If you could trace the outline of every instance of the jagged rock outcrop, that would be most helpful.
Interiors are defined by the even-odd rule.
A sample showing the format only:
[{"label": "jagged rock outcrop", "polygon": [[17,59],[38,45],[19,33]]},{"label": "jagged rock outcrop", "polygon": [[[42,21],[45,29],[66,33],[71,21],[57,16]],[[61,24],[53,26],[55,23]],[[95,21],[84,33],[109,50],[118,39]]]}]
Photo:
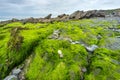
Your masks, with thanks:
[{"label": "jagged rock outcrop", "polygon": [[54,19],[60,21],[65,21],[69,20],[69,15],[65,14],[60,14],[62,15],[58,15],[57,18]]},{"label": "jagged rock outcrop", "polygon": [[105,16],[104,12],[95,10],[90,10],[92,11],[85,11],[87,12],[80,11],[76,11],[69,16],[69,19],[80,19],[87,18],[100,17],[105,17]]},{"label": "jagged rock outcrop", "polygon": [[43,23],[49,22],[60,21],[64,21],[73,20],[77,20],[87,18],[102,17],[106,17],[107,15],[107,17],[112,15],[112,16],[116,17],[120,17],[120,10],[118,9],[119,10],[116,9],[114,10],[94,10],[84,11],[80,11],[78,10],[69,15],[65,14],[58,15],[56,18],[51,18],[52,14],[50,14],[43,18],[32,18],[34,17],[19,20],[15,18],[14,18],[11,20],[4,21],[0,22],[0,24],[7,24],[13,22],[18,22],[18,21],[23,23],[24,24],[28,22],[31,23],[40,23],[38,22]]},{"label": "jagged rock outcrop", "polygon": [[111,14],[117,17],[120,17],[120,11],[116,11],[118,12],[114,12]]},{"label": "jagged rock outcrop", "polygon": [[62,15],[58,15],[58,18],[62,18],[67,15],[65,14],[60,14]]},{"label": "jagged rock outcrop", "polygon": [[58,39],[60,36],[60,30],[55,30],[51,36],[48,38],[53,39]]},{"label": "jagged rock outcrop", "polygon": [[14,18],[12,18],[11,22],[15,22],[20,21],[18,19]]},{"label": "jagged rock outcrop", "polygon": [[70,19],[81,19],[81,18],[84,13],[83,11],[76,11],[70,15],[69,18]]},{"label": "jagged rock outcrop", "polygon": [[50,19],[52,15],[53,14],[50,14],[48,15],[43,19]]},{"label": "jagged rock outcrop", "polygon": [[[19,21],[22,22],[24,24],[28,22],[31,23],[37,23],[39,20],[36,18],[30,17],[32,18],[23,19]],[[15,21],[14,20],[14,22],[15,22]]]}]

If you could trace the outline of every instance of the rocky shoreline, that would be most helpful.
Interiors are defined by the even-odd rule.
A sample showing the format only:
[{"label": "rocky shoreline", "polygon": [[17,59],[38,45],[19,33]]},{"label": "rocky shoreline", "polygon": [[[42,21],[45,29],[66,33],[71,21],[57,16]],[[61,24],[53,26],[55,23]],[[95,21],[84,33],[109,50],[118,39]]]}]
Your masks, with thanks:
[{"label": "rocky shoreline", "polygon": [[100,18],[113,17],[120,17],[120,13],[119,9],[115,11],[111,11],[111,12],[108,10],[94,10],[84,11],[80,11],[78,10],[69,15],[70,14],[63,14],[56,16],[58,17],[52,18],[51,19],[52,14],[50,14],[43,18],[37,18],[29,17],[31,18],[21,19],[21,20],[13,18],[12,20],[2,21],[1,20],[0,24],[7,24],[13,22],[22,22],[24,24],[29,22],[30,23],[43,23],[50,22],[51,23],[55,21],[66,21],[73,20],[86,19],[98,17]]},{"label": "rocky shoreline", "polygon": [[[1,36],[0,34],[1,40],[2,46],[1,45],[0,47],[1,51],[1,55],[6,54],[7,57],[1,56],[0,55],[1,59],[3,57],[3,61],[0,65],[0,69],[1,71],[0,76],[0,80],[2,79],[7,80],[27,80],[25,79],[34,80],[41,80],[39,79],[46,80],[55,80],[59,79],[59,74],[62,80],[65,78],[64,80],[68,79],[71,80],[88,80],[89,75],[93,75],[89,79],[93,78],[94,79],[98,79],[100,78],[95,76],[101,76],[108,80],[112,78],[113,80],[117,80],[119,75],[116,76],[116,74],[110,74],[116,72],[118,75],[120,72],[118,72],[120,68],[119,66],[120,64],[119,57],[120,50],[119,52],[120,47],[120,14],[117,14],[117,12],[113,14],[113,12],[109,13],[109,14],[102,10],[93,10],[89,11],[76,11],[70,15],[64,14],[59,15],[55,18],[51,18],[52,14],[50,14],[43,18],[30,18],[18,20],[19,19],[14,19],[0,22]],[[2,50],[2,47],[3,47],[4,50],[4,43],[8,43],[8,48],[9,48],[11,52],[7,53],[9,52]],[[14,27],[12,22],[17,22]],[[12,24],[12,26],[7,25],[8,23]],[[49,72],[50,73],[46,76],[44,75]],[[17,52],[13,53],[11,53],[15,50]],[[11,67],[12,66],[11,70],[9,67]],[[8,39],[9,37],[9,41],[7,41]],[[73,21],[68,21],[71,20]],[[61,22],[56,22],[59,21]],[[8,73],[10,74],[5,74]],[[61,74],[64,73],[66,74]],[[115,76],[110,76],[113,75]],[[56,78],[51,78],[54,77]]]}]

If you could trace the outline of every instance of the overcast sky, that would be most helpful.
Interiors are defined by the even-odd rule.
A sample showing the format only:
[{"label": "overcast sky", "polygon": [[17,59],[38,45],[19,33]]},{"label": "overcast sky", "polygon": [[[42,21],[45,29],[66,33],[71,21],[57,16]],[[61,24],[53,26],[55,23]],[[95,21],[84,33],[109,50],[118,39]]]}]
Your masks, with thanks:
[{"label": "overcast sky", "polygon": [[43,17],[49,14],[50,13],[54,15],[52,16],[55,16],[59,14],[65,13],[69,14],[77,10],[84,10],[101,9],[109,9],[120,8],[120,0],[0,0],[0,17],[31,17],[29,16],[38,17]]}]

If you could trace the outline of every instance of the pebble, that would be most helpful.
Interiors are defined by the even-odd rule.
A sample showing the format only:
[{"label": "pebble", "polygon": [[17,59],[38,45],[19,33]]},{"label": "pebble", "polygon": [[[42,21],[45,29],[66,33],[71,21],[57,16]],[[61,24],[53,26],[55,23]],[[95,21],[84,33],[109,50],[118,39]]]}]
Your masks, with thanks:
[{"label": "pebble", "polygon": [[60,58],[63,58],[63,55],[61,50],[58,50],[58,55],[59,53]]}]

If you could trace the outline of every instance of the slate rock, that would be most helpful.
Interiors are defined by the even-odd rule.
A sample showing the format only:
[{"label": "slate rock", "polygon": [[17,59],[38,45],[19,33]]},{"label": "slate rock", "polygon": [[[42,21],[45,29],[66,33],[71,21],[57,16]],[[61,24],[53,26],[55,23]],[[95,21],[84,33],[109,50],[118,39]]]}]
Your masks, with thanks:
[{"label": "slate rock", "polygon": [[18,80],[17,76],[13,75],[10,75],[8,76],[3,80]]}]

